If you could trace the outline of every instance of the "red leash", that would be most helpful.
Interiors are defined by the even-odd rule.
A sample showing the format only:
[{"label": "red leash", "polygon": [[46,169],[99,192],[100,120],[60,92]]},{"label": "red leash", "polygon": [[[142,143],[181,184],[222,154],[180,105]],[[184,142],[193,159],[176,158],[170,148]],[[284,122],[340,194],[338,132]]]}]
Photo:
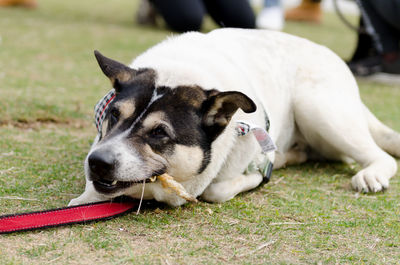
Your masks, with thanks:
[{"label": "red leash", "polygon": [[110,201],[87,204],[41,211],[8,215],[0,216],[0,234],[10,233],[23,231],[40,229],[79,223],[85,223],[93,221],[105,220],[113,218],[132,211],[137,205],[137,201],[128,200],[124,201]]}]

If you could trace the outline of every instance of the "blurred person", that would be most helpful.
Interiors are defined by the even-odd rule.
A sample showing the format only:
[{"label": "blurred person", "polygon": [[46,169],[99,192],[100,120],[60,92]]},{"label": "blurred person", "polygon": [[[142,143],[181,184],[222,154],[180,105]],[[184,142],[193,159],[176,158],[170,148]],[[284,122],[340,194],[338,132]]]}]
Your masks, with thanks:
[{"label": "blurred person", "polygon": [[152,5],[149,0],[140,0],[138,8],[135,17],[136,22],[141,25],[150,25],[155,26],[156,24],[156,20],[157,12]]},{"label": "blurred person", "polygon": [[372,0],[357,0],[361,11],[360,26],[365,29],[365,32],[359,33],[357,47],[352,58],[348,64],[353,73],[360,76],[367,76],[379,72],[395,74],[400,74],[400,48],[399,44],[400,40],[400,0],[382,0],[378,1]]},{"label": "blurred person", "polygon": [[37,4],[36,0],[0,0],[0,7],[15,6],[20,6],[30,8],[34,8],[38,5]]},{"label": "blurred person", "polygon": [[322,15],[321,0],[302,0],[302,1],[299,6],[287,10],[285,14],[285,20],[304,21],[318,23],[322,22],[321,21]]},{"label": "blurred person", "polygon": [[169,27],[176,32],[200,31],[203,19],[207,12],[219,26],[225,27],[248,28],[255,28],[255,15],[248,1],[249,0],[142,0],[137,16],[137,21],[142,24],[150,22],[151,24],[155,24],[155,12],[161,15]]},{"label": "blurred person", "polygon": [[276,30],[280,31],[283,29],[284,25],[284,17],[283,8],[280,0],[264,0],[263,3],[263,7],[259,14],[257,15],[256,24],[257,28]]}]

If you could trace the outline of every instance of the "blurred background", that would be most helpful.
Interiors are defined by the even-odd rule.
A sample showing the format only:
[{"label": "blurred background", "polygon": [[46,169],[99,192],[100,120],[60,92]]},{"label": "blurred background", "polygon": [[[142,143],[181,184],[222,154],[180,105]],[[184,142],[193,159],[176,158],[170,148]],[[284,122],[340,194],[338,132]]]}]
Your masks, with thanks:
[{"label": "blurred background", "polygon": [[[128,63],[137,55],[175,32],[170,29],[159,14],[156,18],[156,24],[138,24],[137,18],[141,0],[122,0],[102,1],[92,0],[80,1],[76,0],[64,1],[40,0],[0,0],[3,5],[0,9],[0,102],[0,123],[42,120],[54,120],[66,122],[70,119],[83,118],[87,120],[91,119],[92,106],[110,86],[100,72],[93,56],[93,50],[98,49],[106,55],[122,62]],[[338,16],[334,13],[331,1],[322,1],[323,14],[319,23],[304,23],[287,20],[282,30],[286,32],[304,37],[331,48],[344,59],[350,58],[355,50],[357,34],[342,23]],[[357,8],[353,2],[340,0],[339,4],[346,16],[355,26],[358,22]],[[219,27],[207,14],[202,22],[201,31],[206,32]],[[256,15],[263,10],[263,0],[250,1]],[[281,5],[286,9],[300,5],[302,1],[284,0]]]}]

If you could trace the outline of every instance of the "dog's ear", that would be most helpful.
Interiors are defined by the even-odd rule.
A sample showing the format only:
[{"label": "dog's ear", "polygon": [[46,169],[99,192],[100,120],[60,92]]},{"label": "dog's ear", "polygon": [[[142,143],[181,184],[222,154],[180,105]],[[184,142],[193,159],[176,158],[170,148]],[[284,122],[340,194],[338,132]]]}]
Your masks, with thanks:
[{"label": "dog's ear", "polygon": [[211,91],[208,99],[204,102],[202,107],[203,113],[203,117],[202,124],[204,129],[211,139],[214,140],[224,129],[228,124],[235,113],[240,107],[245,113],[251,113],[255,111],[257,107],[253,101],[248,97],[244,94],[240,92],[231,91],[227,92],[217,92],[214,90]]},{"label": "dog's ear", "polygon": [[133,79],[136,74],[135,70],[121,63],[106,57],[102,55],[99,51],[95,50],[94,54],[100,67],[103,72],[110,80],[114,88],[118,91],[121,87],[121,83],[125,83],[128,82]]}]

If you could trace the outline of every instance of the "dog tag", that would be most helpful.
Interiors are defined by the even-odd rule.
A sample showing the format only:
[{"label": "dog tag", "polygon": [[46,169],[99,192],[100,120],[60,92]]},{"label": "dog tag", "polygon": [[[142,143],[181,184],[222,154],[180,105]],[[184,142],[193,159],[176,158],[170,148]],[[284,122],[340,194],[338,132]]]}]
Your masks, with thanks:
[{"label": "dog tag", "polygon": [[237,125],[236,130],[239,136],[243,136],[247,134],[247,133],[251,131],[255,137],[259,144],[261,148],[263,153],[266,153],[271,152],[277,150],[277,148],[272,139],[268,133],[264,128],[251,124],[241,121],[237,121]]},{"label": "dog tag", "polygon": [[270,136],[266,131],[266,130],[260,127],[256,127],[251,129],[253,133],[256,138],[262,149],[263,153],[266,153],[277,150],[277,148]]},{"label": "dog tag", "polygon": [[251,162],[248,166],[244,173],[246,174],[253,173],[258,171],[263,177],[264,182],[267,183],[268,183],[271,177],[273,167],[273,163],[269,160],[268,156],[265,154],[262,162],[261,163],[257,163],[254,161]]}]

